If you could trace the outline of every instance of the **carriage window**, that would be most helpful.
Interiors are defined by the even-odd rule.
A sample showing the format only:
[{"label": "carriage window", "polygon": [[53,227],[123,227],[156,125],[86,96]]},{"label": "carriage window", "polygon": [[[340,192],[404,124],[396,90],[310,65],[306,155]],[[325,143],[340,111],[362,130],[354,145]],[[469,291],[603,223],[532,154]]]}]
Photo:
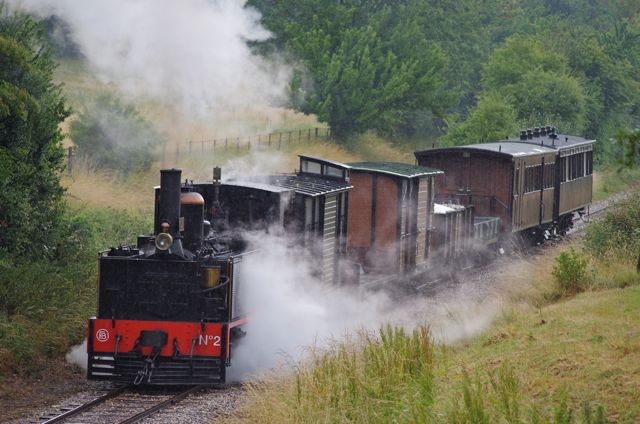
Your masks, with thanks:
[{"label": "carriage window", "polygon": [[579,178],[581,178],[592,173],[592,157],[591,152],[587,152],[588,154],[583,153],[585,152],[572,155],[565,158],[567,165],[567,178],[563,178],[563,181],[570,181]]},{"label": "carriage window", "polygon": [[586,162],[585,167],[586,172],[585,175],[592,175],[593,171],[593,151],[588,151],[587,153],[586,151],[585,162]]},{"label": "carriage window", "polygon": [[325,174],[329,176],[342,178],[343,176],[343,169],[333,166],[327,165],[325,169]]},{"label": "carriage window", "polygon": [[543,188],[545,189],[549,188],[553,188],[555,183],[555,163],[544,164],[544,181]]},{"label": "carriage window", "polygon": [[302,172],[317,174],[321,174],[321,167],[320,163],[304,160],[306,161],[302,161],[301,168],[302,166]]},{"label": "carriage window", "polygon": [[536,191],[540,190],[542,186],[542,165],[528,166],[525,171],[525,193]]}]

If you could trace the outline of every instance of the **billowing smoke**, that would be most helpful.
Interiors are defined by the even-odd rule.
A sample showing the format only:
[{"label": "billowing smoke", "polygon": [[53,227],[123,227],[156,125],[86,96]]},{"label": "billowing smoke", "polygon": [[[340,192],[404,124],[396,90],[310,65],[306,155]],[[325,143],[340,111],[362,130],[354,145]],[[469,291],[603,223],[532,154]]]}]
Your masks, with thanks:
[{"label": "billowing smoke", "polygon": [[252,321],[244,328],[247,334],[233,351],[230,379],[245,379],[285,364],[295,364],[309,348],[322,348],[357,331],[375,332],[387,323],[404,327],[410,330],[420,325],[428,325],[435,340],[442,342],[451,342],[477,334],[489,324],[499,310],[497,302],[491,298],[479,299],[476,295],[461,294],[461,290],[469,289],[464,284],[449,290],[436,297],[416,297],[394,300],[383,291],[373,292],[351,287],[323,286],[313,274],[313,258],[308,258],[302,249],[288,244],[282,238],[263,234],[255,236],[252,244],[259,249],[244,265],[242,295]]},{"label": "billowing smoke", "polygon": [[229,0],[112,0],[105,2],[88,2],[80,0],[9,0],[9,5],[44,18],[53,15],[67,23],[72,37],[97,77],[103,82],[123,93],[170,104],[188,113],[209,116],[211,111],[222,108],[226,110],[250,106],[264,106],[276,103],[284,97],[289,71],[275,58],[267,59],[254,55],[247,43],[267,40],[271,35],[260,23],[261,16],[256,10],[246,6],[245,1]]}]

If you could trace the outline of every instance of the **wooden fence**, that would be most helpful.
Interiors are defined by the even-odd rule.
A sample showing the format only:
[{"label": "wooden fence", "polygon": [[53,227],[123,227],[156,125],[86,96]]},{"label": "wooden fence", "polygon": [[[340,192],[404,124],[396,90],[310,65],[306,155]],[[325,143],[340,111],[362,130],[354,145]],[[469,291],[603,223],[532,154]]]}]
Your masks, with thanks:
[{"label": "wooden fence", "polygon": [[[235,150],[237,153],[243,150],[248,151],[255,147],[264,147],[272,149],[280,150],[284,147],[296,143],[318,139],[327,140],[331,138],[331,133],[329,128],[317,128],[302,129],[294,131],[280,132],[243,137],[224,138],[205,140],[192,140],[176,144],[174,155],[176,159],[183,155],[199,154],[209,152]],[[167,152],[165,148],[165,158]]]},{"label": "wooden fence", "polygon": [[[175,150],[171,152],[172,147],[165,146],[162,155],[163,164],[167,162],[169,156],[173,155],[172,159],[177,160],[182,156],[187,156],[205,153],[212,153],[218,151],[234,151],[238,153],[242,151],[248,151],[256,147],[262,147],[279,150],[294,143],[299,143],[314,140],[321,140],[325,141],[331,139],[331,132],[329,128],[323,128],[316,127],[312,128],[281,132],[277,132],[265,134],[260,134],[252,136],[212,139],[208,140],[191,140],[175,144]],[[72,173],[74,162],[77,155],[77,147],[67,147],[67,172]]]}]

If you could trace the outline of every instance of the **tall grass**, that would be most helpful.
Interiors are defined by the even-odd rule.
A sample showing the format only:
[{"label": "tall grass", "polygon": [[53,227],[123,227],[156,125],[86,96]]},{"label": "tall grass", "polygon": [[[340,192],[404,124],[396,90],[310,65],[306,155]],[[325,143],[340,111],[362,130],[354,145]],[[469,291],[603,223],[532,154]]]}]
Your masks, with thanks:
[{"label": "tall grass", "polygon": [[[571,386],[570,373],[540,367],[533,356],[526,356],[525,363],[514,362],[524,344],[531,344],[531,335],[514,335],[514,349],[505,350],[502,355],[495,356],[497,348],[474,343],[472,349],[434,347],[425,326],[411,332],[387,325],[381,329],[378,336],[363,335],[356,341],[338,343],[323,351],[313,351],[308,361],[296,366],[292,375],[274,376],[249,384],[249,400],[237,414],[223,422],[244,423],[389,423],[564,423],[602,424],[607,422],[606,409],[597,397],[602,396],[610,400],[611,393],[600,392],[605,384],[598,384],[589,391],[582,384]],[[626,416],[622,423],[640,415],[636,406],[626,414],[616,404],[614,416]],[[546,373],[555,373],[556,383],[544,386],[547,382],[537,380]],[[563,359],[554,349],[548,352],[550,363]],[[554,328],[542,328],[537,337],[553,336]],[[630,391],[620,403],[636,401]],[[635,302],[640,301],[640,291],[635,291]]]},{"label": "tall grass", "polygon": [[[249,422],[310,423],[344,423],[428,422],[431,418],[431,408],[435,395],[434,388],[433,346],[426,327],[421,327],[409,333],[403,329],[388,326],[381,329],[378,335],[361,334],[357,341],[339,343],[326,351],[311,350],[309,362],[299,365],[293,378],[276,384],[279,388],[276,393],[263,402],[258,394],[255,399],[261,406],[257,409],[247,411]],[[259,382],[251,388],[257,395],[261,389]]]},{"label": "tall grass", "polygon": [[137,213],[107,209],[69,209],[61,226],[66,234],[65,241],[56,247],[56,259],[49,261],[23,261],[7,258],[0,259],[0,379],[9,374],[26,375],[37,375],[44,369],[43,365],[47,360],[63,356],[71,345],[79,343],[85,336],[87,318],[95,313],[96,303],[97,252],[122,243],[135,243],[135,235],[141,232],[148,232],[151,228],[151,218]]}]

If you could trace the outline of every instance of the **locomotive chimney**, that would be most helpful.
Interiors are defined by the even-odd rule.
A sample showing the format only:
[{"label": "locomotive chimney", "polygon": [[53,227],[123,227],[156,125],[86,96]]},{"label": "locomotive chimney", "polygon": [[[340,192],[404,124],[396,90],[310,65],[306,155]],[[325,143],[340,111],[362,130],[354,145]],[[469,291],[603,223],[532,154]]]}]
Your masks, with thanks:
[{"label": "locomotive chimney", "polygon": [[161,170],[161,177],[160,190],[156,192],[155,234],[163,233],[162,224],[166,222],[169,226],[168,231],[172,236],[180,236],[180,227],[179,223],[180,217],[181,177],[181,169],[169,169]]}]

